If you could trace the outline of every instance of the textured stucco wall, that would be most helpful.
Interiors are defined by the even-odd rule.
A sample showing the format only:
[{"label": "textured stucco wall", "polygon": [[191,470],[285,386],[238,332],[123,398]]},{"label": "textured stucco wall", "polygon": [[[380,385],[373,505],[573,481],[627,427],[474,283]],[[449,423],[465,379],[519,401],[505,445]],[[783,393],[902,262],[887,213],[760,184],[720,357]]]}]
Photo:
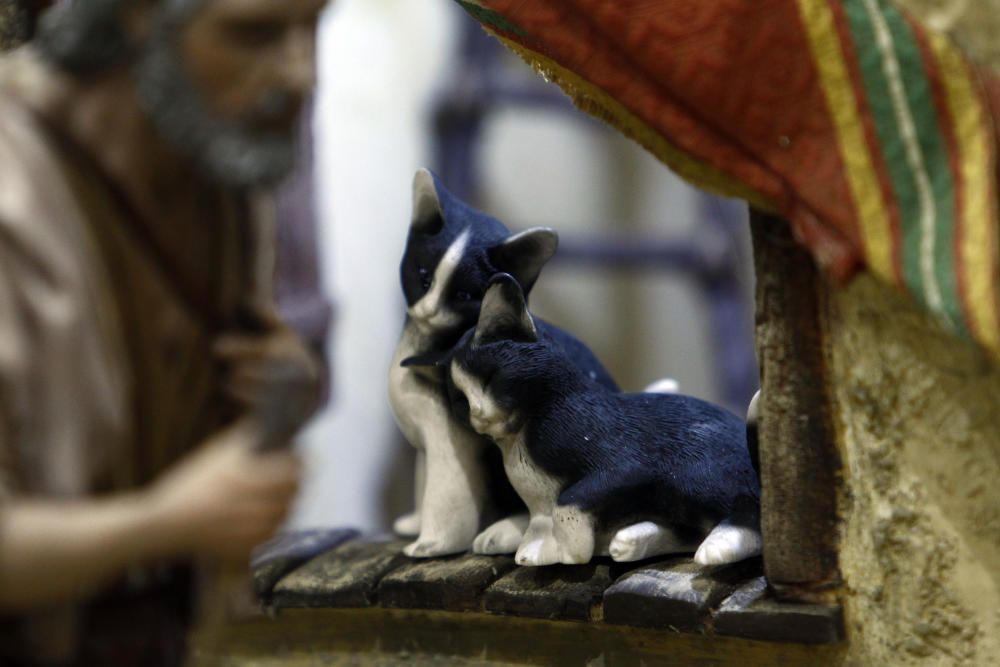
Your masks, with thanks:
[{"label": "textured stucco wall", "polygon": [[904,298],[868,277],[861,277],[846,289],[831,292],[828,311],[830,378],[844,462],[844,486],[842,496],[841,565],[850,638],[848,664],[895,665],[1000,665],[1000,372],[978,351],[946,334]]},{"label": "textured stucco wall", "polygon": [[1000,0],[896,0],[897,4],[908,10],[932,27],[949,33],[968,55],[978,62],[991,67],[1000,74],[1000,39],[996,39],[1000,32]]}]

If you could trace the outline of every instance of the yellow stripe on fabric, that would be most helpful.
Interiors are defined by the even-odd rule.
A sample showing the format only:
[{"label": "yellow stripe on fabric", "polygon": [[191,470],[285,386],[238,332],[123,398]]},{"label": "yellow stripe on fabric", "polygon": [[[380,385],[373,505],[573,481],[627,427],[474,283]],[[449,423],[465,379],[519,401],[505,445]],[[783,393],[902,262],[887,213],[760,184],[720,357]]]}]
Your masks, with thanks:
[{"label": "yellow stripe on fabric", "polygon": [[944,36],[929,31],[928,39],[940,70],[957,141],[958,160],[964,199],[964,209],[960,227],[962,234],[959,249],[959,270],[963,275],[967,302],[973,319],[969,328],[977,340],[996,355],[1000,355],[1000,315],[996,307],[997,276],[993,274],[997,250],[997,224],[992,203],[996,193],[992,178],[994,162],[992,138],[981,98],[977,95],[968,66],[959,52]]},{"label": "yellow stripe on fabric", "polygon": [[692,157],[669,142],[659,133],[600,88],[560,65],[551,59],[495,32],[484,26],[486,30],[523,59],[546,80],[559,86],[581,110],[609,124],[643,147],[683,178],[711,193],[743,199],[764,212],[776,213],[776,204],[734,177]]},{"label": "yellow stripe on fabric", "polygon": [[884,280],[896,285],[897,281],[893,258],[893,238],[889,212],[883,196],[879,179],[866,138],[857,99],[836,27],[834,15],[828,0],[797,0],[802,18],[806,26],[812,51],[823,89],[838,135],[838,141],[864,244],[865,256],[870,270]]}]

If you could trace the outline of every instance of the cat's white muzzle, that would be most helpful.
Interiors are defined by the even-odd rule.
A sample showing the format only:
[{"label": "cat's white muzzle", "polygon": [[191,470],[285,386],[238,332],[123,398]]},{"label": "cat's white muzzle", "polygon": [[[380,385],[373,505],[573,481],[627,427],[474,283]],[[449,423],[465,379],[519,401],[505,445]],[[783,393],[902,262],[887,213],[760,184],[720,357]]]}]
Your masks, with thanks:
[{"label": "cat's white muzzle", "polygon": [[469,397],[470,422],[474,429],[479,433],[486,435],[490,435],[490,431],[497,427],[502,426],[502,422],[497,415],[493,414],[484,406],[482,401]]},{"label": "cat's white muzzle", "polygon": [[453,363],[451,369],[454,384],[466,397],[469,407],[469,417],[471,426],[476,432],[494,439],[501,438],[508,434],[506,428],[509,415],[499,408],[477,379],[468,374],[459,364]]},{"label": "cat's white muzzle", "polygon": [[452,329],[460,324],[460,317],[456,314],[443,309],[433,310],[422,306],[422,302],[418,302],[413,308],[409,309],[408,314],[422,335],[430,336]]}]

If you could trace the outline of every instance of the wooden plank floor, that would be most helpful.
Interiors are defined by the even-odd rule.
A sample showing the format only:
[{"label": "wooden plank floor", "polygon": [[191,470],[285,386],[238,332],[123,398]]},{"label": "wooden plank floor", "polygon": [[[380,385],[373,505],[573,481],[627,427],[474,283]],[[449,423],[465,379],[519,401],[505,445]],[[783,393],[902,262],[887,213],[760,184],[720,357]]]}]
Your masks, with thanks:
[{"label": "wooden plank floor", "polygon": [[250,614],[194,636],[194,665],[385,665],[408,664],[457,665],[630,665],[649,664],[765,666],[836,665],[846,647],[840,606],[783,602],[774,598],[763,576],[760,558],[712,569],[698,566],[688,557],[674,557],[624,564],[601,558],[580,566],[517,567],[510,556],[459,555],[434,559],[412,559],[401,553],[405,542],[391,538],[362,537],[354,530],[311,531],[286,534],[259,552],[253,562],[254,583],[261,607]]}]

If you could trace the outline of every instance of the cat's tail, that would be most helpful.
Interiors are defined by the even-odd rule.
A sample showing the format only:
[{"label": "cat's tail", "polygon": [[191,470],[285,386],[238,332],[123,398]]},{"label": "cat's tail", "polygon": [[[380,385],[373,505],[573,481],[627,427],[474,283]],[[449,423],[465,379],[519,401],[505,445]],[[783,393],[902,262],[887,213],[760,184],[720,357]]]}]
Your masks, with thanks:
[{"label": "cat's tail", "polygon": [[674,394],[679,393],[679,385],[678,381],[672,378],[662,378],[650,384],[643,389],[643,393]]},{"label": "cat's tail", "polygon": [[754,395],[750,402],[747,413],[746,424],[746,435],[748,448],[752,465],[759,481],[760,481],[759,450],[758,430],[759,424],[759,407],[760,389]]},{"label": "cat's tail", "polygon": [[[732,563],[762,554],[763,542],[760,527],[759,500],[750,505],[744,498],[743,506],[736,509],[731,516],[716,525],[699,546],[693,559],[700,565],[711,566]],[[760,477],[759,466],[759,448],[758,439],[760,390],[751,399],[747,410],[746,425],[746,438],[751,462],[759,484]]]}]

